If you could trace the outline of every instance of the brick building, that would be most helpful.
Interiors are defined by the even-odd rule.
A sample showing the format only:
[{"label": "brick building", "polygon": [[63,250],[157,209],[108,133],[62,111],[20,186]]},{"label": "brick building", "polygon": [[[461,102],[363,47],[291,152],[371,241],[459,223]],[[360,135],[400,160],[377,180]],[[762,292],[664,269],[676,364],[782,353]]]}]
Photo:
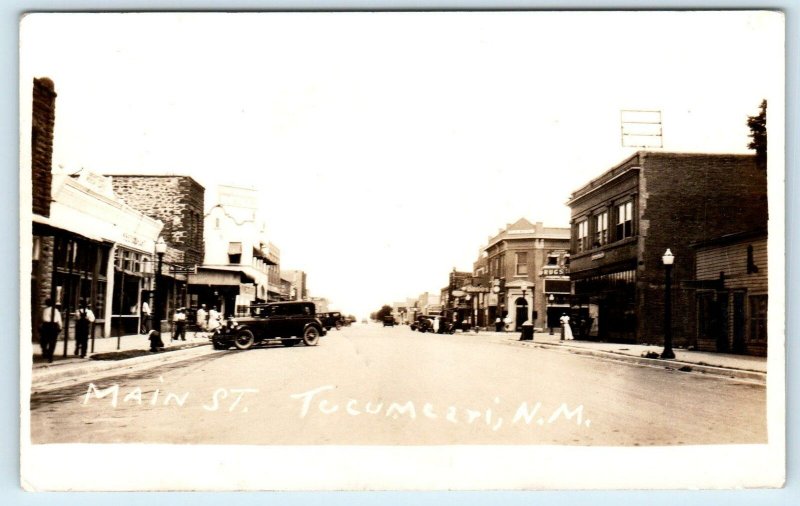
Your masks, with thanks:
[{"label": "brick building", "polygon": [[[162,278],[162,286],[158,288],[162,305],[160,314],[164,317],[165,322],[170,321],[175,308],[189,305],[187,293],[187,275],[203,262],[204,250],[204,224],[203,220],[205,188],[189,176],[173,175],[111,175],[113,192],[123,199],[128,205],[146,215],[163,223],[162,236],[168,247],[163,257]],[[151,292],[144,295],[150,298],[154,312],[155,295]]]},{"label": "brick building", "polygon": [[665,273],[661,258],[668,248],[676,256],[672,276],[672,321],[674,344],[678,346],[697,346],[694,290],[690,282],[695,278],[695,252],[691,244],[723,235],[765,227],[767,222],[766,173],[756,167],[753,155],[675,153],[640,151],[608,170],[573,193],[567,203],[571,209],[572,243],[571,247],[570,276],[573,287],[571,314],[576,334],[595,339],[645,343],[663,343],[664,327]]},{"label": "brick building", "polygon": [[565,263],[569,251],[570,231],[568,227],[545,227],[542,222],[531,223],[524,217],[489,238],[484,251],[486,260],[485,275],[492,288],[485,296],[484,312],[488,326],[498,317],[509,317],[511,329],[517,330],[524,321],[530,320],[536,328],[545,328],[566,307],[569,288]]}]

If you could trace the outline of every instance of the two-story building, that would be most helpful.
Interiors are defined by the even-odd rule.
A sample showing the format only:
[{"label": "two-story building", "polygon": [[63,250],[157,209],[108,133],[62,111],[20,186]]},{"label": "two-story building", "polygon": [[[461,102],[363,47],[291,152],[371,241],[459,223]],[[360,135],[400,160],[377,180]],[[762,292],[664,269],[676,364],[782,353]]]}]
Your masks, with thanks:
[{"label": "two-story building", "polygon": [[542,222],[531,223],[524,217],[489,238],[485,248],[486,258],[486,276],[492,286],[486,298],[488,322],[492,322],[497,318],[509,318],[509,328],[518,330],[525,321],[530,320],[536,328],[545,328],[566,303],[564,281],[568,280],[565,263],[568,255],[570,240],[570,229],[566,227],[545,227]]},{"label": "two-story building", "polygon": [[278,249],[267,240],[265,223],[258,215],[258,194],[254,189],[220,185],[218,189],[218,201],[204,216],[205,244],[204,260],[195,273],[189,274],[189,289],[191,305],[197,307],[203,304],[210,308],[215,306],[224,316],[245,313],[249,305],[255,302],[265,302],[280,299],[280,277]]},{"label": "two-story building", "polygon": [[571,209],[572,244],[569,268],[574,296],[571,309],[572,323],[577,335],[594,339],[657,344],[663,343],[666,281],[662,257],[668,248],[675,256],[671,277],[672,331],[675,346],[696,346],[694,290],[689,282],[695,278],[695,251],[691,244],[732,233],[766,227],[767,219],[766,173],[758,168],[752,155],[677,153],[640,151],[607,170],[572,194],[567,204]]},{"label": "two-story building", "polygon": [[[158,292],[158,296],[150,289],[141,295],[143,299],[147,299],[154,313],[160,314],[164,328],[168,328],[176,308],[189,305],[188,294],[188,277],[202,261],[204,253],[204,230],[203,215],[205,188],[190,176],[161,174],[157,175],[134,174],[130,175],[115,174],[110,176],[114,193],[123,199],[127,205],[146,215],[163,223],[161,236],[167,246],[161,261],[160,283],[155,287]],[[156,309],[156,301],[162,306]]]}]

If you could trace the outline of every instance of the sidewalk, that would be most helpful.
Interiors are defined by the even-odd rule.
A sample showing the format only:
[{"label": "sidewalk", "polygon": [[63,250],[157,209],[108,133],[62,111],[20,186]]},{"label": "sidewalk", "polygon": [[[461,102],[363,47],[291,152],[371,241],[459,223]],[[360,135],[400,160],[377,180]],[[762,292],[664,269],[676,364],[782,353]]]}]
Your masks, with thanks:
[{"label": "sidewalk", "polygon": [[[150,350],[148,335],[138,334],[133,334],[119,337],[95,338],[93,349],[91,338],[88,344],[89,353],[85,359],[75,355],[75,342],[72,338],[68,343],[67,355],[64,357],[64,344],[63,340],[58,341],[53,361],[51,364],[43,358],[39,344],[34,344],[33,365],[33,370],[57,368],[62,367],[67,364],[85,363],[97,362],[91,359],[92,355],[135,350]],[[203,334],[192,332],[187,332],[185,341],[181,340],[173,341],[169,332],[163,332],[162,337],[166,350],[170,348],[194,346],[210,343],[210,339]]]},{"label": "sidewalk", "polygon": [[557,328],[552,336],[547,332],[535,332],[533,341],[519,341],[520,332],[509,332],[503,333],[484,331],[471,335],[486,336],[493,336],[508,344],[531,345],[538,345],[550,348],[558,347],[574,353],[617,359],[648,365],[655,365],[699,372],[765,381],[767,370],[767,357],[761,357],[689,350],[677,348],[673,350],[676,356],[674,360],[655,358],[644,358],[647,353],[661,354],[663,347],[639,344],[625,344],[576,340],[560,341],[560,333]]}]

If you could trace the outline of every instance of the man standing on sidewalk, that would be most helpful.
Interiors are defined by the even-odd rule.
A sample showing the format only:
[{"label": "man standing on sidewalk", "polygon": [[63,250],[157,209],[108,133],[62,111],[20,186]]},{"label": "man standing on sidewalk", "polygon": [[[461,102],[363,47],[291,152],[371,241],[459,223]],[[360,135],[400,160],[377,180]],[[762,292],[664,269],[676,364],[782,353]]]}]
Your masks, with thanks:
[{"label": "man standing on sidewalk", "polygon": [[151,313],[150,306],[146,300],[142,302],[141,319],[142,317],[142,334],[146,334],[150,332],[151,326]]},{"label": "man standing on sidewalk", "polygon": [[85,299],[81,298],[79,304],[79,308],[76,313],[75,332],[76,341],[75,350],[75,355],[80,355],[82,359],[86,357],[87,351],[88,340],[91,324],[93,324],[95,320],[95,316],[91,310],[92,309],[87,308]]},{"label": "man standing on sidewalk", "polygon": [[42,314],[42,322],[40,328],[40,345],[42,349],[43,357],[52,363],[56,344],[57,337],[62,327],[62,321],[60,311],[56,309],[51,299],[47,298],[45,301],[45,307]]},{"label": "man standing on sidewalk", "polygon": [[173,322],[175,326],[175,333],[172,339],[175,340],[186,340],[185,336],[186,320],[185,308],[181,307],[176,310],[173,318]]}]

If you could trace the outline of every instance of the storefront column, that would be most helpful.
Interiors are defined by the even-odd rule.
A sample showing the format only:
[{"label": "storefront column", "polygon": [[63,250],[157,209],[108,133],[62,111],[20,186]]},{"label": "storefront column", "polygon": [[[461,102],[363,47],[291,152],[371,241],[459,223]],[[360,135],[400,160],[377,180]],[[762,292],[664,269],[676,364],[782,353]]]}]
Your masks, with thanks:
[{"label": "storefront column", "polygon": [[103,337],[111,337],[111,331],[113,308],[113,295],[115,287],[115,260],[117,248],[115,243],[109,250],[109,255],[106,267],[106,288],[104,296],[105,298],[103,320],[104,318],[103,331]]}]

